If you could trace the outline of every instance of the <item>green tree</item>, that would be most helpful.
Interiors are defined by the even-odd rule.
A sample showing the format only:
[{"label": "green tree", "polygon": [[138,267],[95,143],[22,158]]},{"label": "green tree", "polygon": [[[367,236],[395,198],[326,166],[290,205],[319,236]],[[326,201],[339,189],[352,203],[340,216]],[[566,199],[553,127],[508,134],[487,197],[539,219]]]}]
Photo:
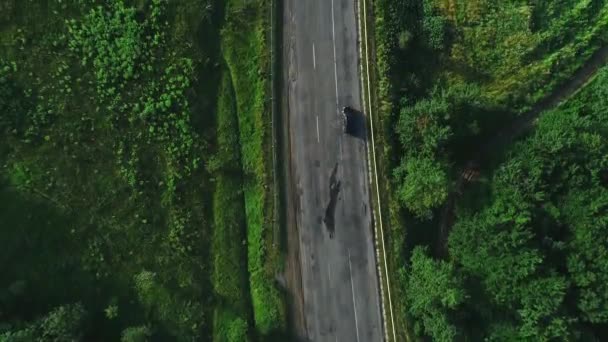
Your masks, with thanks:
[{"label": "green tree", "polygon": [[152,332],[149,326],[144,325],[140,326],[129,327],[124,330],[121,335],[121,342],[147,342],[152,335]]},{"label": "green tree", "polygon": [[566,197],[563,211],[564,219],[573,230],[573,235],[568,247],[569,252],[567,262],[568,271],[576,286],[577,304],[583,315],[584,320],[593,323],[603,323],[608,322],[608,191],[604,188],[597,188],[590,191],[573,192]]},{"label": "green tree", "polygon": [[248,335],[248,323],[244,319],[238,318],[231,322],[226,335],[226,341],[231,342],[243,342],[249,340]]},{"label": "green tree", "polygon": [[446,20],[443,16],[436,13],[431,0],[423,0],[423,11],[424,13],[422,23],[423,34],[427,45],[433,50],[440,51],[444,48],[445,44],[446,27],[447,25]]},{"label": "green tree", "polygon": [[467,298],[463,284],[463,280],[451,264],[443,261],[437,261],[428,256],[426,248],[416,247],[413,251],[411,259],[411,267],[407,289],[409,311],[413,317],[421,322],[424,332],[436,341],[454,341],[461,333],[458,327],[452,322],[452,317],[457,311],[460,305],[464,303]]},{"label": "green tree", "polygon": [[40,323],[41,336],[43,340],[50,341],[76,341],[81,339],[83,326],[84,322],[85,322],[86,312],[81,304],[72,304],[58,307],[52,311],[41,320]]},{"label": "green tree", "polygon": [[26,116],[24,105],[24,94],[18,87],[14,78],[14,74],[18,71],[17,66],[15,62],[10,63],[1,59],[0,60],[0,133],[6,135],[12,131],[16,133],[20,130],[23,122]]},{"label": "green tree", "polygon": [[400,201],[411,211],[417,216],[421,218],[428,218],[432,217],[432,210],[442,205],[446,200],[449,188],[449,183],[445,169],[446,167],[433,159],[426,157],[417,158],[413,157],[403,161],[401,166],[395,172],[396,178],[399,184],[397,192]]},{"label": "green tree", "polygon": [[0,341],[5,342],[47,341],[52,342],[73,342],[82,340],[84,330],[84,326],[86,319],[86,312],[82,305],[77,303],[57,307],[43,317],[18,329],[11,330],[0,335]]},{"label": "green tree", "polygon": [[134,277],[135,289],[139,300],[143,307],[158,320],[162,323],[165,329],[174,337],[180,340],[191,340],[196,339],[199,334],[199,330],[202,326],[204,317],[204,311],[198,302],[194,302],[189,298],[184,298],[175,292],[170,290],[165,284],[161,283],[160,277],[155,273],[143,270]]},{"label": "green tree", "polygon": [[451,136],[451,130],[446,121],[449,117],[450,109],[450,105],[446,98],[437,89],[430,98],[419,101],[413,106],[405,102],[401,109],[397,129],[398,136],[406,156],[422,154],[428,156],[434,156],[440,152]]},{"label": "green tree", "polygon": [[457,222],[452,231],[449,238],[449,245],[450,255],[469,272],[480,278],[496,303],[500,304],[510,301],[520,282],[532,275],[543,261],[542,253],[530,245],[534,236],[530,224],[531,218],[530,205],[515,193],[510,194],[506,193],[507,188],[503,188],[500,199],[476,215],[464,217]]}]

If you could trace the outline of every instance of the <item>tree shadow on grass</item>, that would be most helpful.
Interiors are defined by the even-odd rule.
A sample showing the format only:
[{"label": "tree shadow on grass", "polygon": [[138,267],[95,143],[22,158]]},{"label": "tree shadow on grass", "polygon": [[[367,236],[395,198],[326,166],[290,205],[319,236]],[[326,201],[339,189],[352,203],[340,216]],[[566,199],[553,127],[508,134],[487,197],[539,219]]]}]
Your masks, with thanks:
[{"label": "tree shadow on grass", "polygon": [[3,243],[3,247],[0,251],[0,264],[4,266],[0,279],[0,288],[6,289],[18,283],[21,284],[21,290],[3,305],[4,317],[30,319],[46,311],[51,307],[74,301],[83,288],[90,285],[90,279],[81,272],[78,249],[82,248],[70,231],[75,222],[60,211],[41,200],[24,194],[0,181],[0,220],[2,227],[0,231],[0,239]]}]

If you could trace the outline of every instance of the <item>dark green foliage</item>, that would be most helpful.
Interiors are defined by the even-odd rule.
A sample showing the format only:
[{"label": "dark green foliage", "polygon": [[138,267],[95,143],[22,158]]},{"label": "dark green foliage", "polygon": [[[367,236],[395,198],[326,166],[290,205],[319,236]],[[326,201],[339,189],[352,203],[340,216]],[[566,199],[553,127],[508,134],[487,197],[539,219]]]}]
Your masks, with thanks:
[{"label": "dark green foliage", "polygon": [[193,340],[198,338],[203,320],[204,311],[200,302],[195,302],[188,298],[172,292],[164,285],[160,283],[160,279],[155,273],[148,271],[142,271],[134,276],[134,288],[138,299],[148,314],[160,320],[164,325],[164,327],[174,335],[176,339],[183,340]]},{"label": "dark green foliage", "polygon": [[248,329],[248,325],[246,321],[242,319],[235,319],[231,324],[225,332],[225,334],[218,340],[221,341],[223,340],[236,342],[241,341],[247,341]]},{"label": "dark green foliage", "polygon": [[400,184],[400,188],[397,191],[398,198],[411,211],[420,218],[428,218],[432,217],[432,209],[436,208],[444,202],[447,196],[448,190],[448,179],[445,170],[445,166],[439,164],[431,158],[425,157],[419,158],[413,157],[410,159],[405,160],[402,166],[395,170],[397,180]]},{"label": "dark green foliage", "polygon": [[[24,318],[38,317],[65,302],[82,301],[91,314],[76,339],[137,341],[156,340],[194,341],[211,339],[237,341],[284,329],[284,306],[273,279],[280,258],[271,239],[270,165],[264,157],[269,146],[266,104],[267,22],[269,9],[265,2],[227,3],[211,0],[13,1],[0,1],[0,160],[0,201],[1,239],[9,246],[0,255],[4,268],[0,283],[1,326],[6,324],[31,341],[29,330],[20,331]],[[220,74],[232,80],[231,91],[219,87]],[[252,300],[254,296],[258,315],[252,316]],[[44,282],[44,290],[32,286]]]},{"label": "dark green foliage", "polygon": [[[481,336],[496,340],[585,340],[603,338],[601,327],[608,324],[607,288],[608,270],[608,242],[606,235],[608,220],[608,191],[604,174],[608,168],[607,111],[604,95],[608,78],[608,69],[603,69],[593,83],[559,109],[545,113],[533,135],[509,149],[508,159],[499,166],[492,177],[490,196],[480,208],[461,206],[459,218],[449,237],[450,262],[460,271],[453,278],[465,277],[468,287],[476,289],[460,309],[459,315],[478,317],[475,324],[460,323],[459,328],[473,336]],[[415,277],[418,271],[413,259],[409,277]],[[415,291],[410,306],[419,300]]]},{"label": "dark green foliage", "polygon": [[529,246],[530,242],[533,236],[529,226],[531,218],[530,205],[517,196],[517,193],[503,193],[500,202],[485,210],[479,215],[475,215],[471,220],[458,222],[450,238],[450,249],[454,258],[472,272],[484,279],[484,286],[493,293],[493,300],[499,303],[504,303],[512,298],[513,293],[521,281],[528,278],[539,267],[543,260],[538,250]]},{"label": "dark green foliage", "polygon": [[125,329],[122,333],[121,338],[121,342],[147,342],[152,334],[150,328],[146,326],[138,326],[134,327],[129,327]]},{"label": "dark green foliage", "polygon": [[394,171],[398,192],[397,196],[405,207],[419,218],[424,219],[432,217],[432,210],[441,206],[445,201],[450,185],[449,174],[452,163],[458,159],[458,150],[468,146],[471,140],[480,135],[480,125],[486,125],[487,119],[481,116],[488,107],[477,84],[461,83],[444,90],[434,89],[430,96],[411,105],[407,101],[403,101],[396,131],[400,144],[400,149],[404,155],[399,166]]},{"label": "dark green foliage", "polygon": [[17,71],[17,66],[15,62],[9,63],[1,59],[0,60],[0,112],[3,113],[0,117],[0,131],[3,134],[10,134],[9,129],[13,129],[16,134],[18,129],[21,129],[22,111],[25,110],[23,104],[23,95],[19,89],[13,76]]},{"label": "dark green foliage", "polygon": [[421,101],[412,106],[405,105],[401,110],[399,124],[397,131],[402,145],[406,155],[421,155],[435,158],[442,150],[452,133],[450,128],[447,124],[449,118],[450,108],[450,104],[442,93],[435,96]]},{"label": "dark green foliage", "polygon": [[1,333],[0,329],[0,340],[4,342],[52,341],[55,342],[69,342],[81,340],[83,336],[86,312],[81,304],[71,304],[57,307],[43,317],[32,323],[25,324],[20,328]]},{"label": "dark green foliage", "polygon": [[[161,18],[165,11],[165,0],[154,0],[149,17],[142,23],[138,23],[134,8],[127,7],[120,1],[112,3],[109,8],[99,7],[91,10],[79,24],[73,18],[68,25],[69,36],[68,43],[70,50],[80,59],[83,67],[92,64],[98,99],[97,107],[105,108],[116,117],[111,118],[115,125],[124,125],[125,131],[144,130],[143,134],[136,136],[126,136],[119,144],[119,157],[127,163],[124,168],[123,174],[131,184],[137,182],[137,174],[128,169],[143,158],[137,156],[139,146],[153,142],[160,144],[164,148],[163,152],[168,164],[167,189],[173,192],[180,178],[189,176],[199,165],[200,157],[196,155],[197,147],[195,143],[198,139],[190,124],[189,104],[185,92],[191,85],[191,78],[193,74],[193,61],[188,58],[178,58],[167,49],[166,27]],[[131,155],[122,157],[123,150],[132,146]],[[129,91],[124,91],[127,86]]]},{"label": "dark green foliage", "polygon": [[227,23],[222,32],[222,45],[225,61],[233,83],[236,101],[236,111],[238,118],[241,164],[243,168],[244,184],[243,190],[247,227],[247,254],[250,288],[253,305],[253,316],[256,329],[263,338],[271,334],[283,332],[286,328],[285,303],[275,284],[275,276],[279,270],[281,260],[278,254],[274,219],[271,192],[272,159],[268,157],[272,153],[269,149],[271,142],[268,132],[271,121],[266,83],[262,77],[268,70],[268,44],[265,29],[269,28],[268,17],[262,14],[269,7],[267,2],[260,0],[248,1],[230,0],[226,2],[227,16],[234,19]]},{"label": "dark green foliage", "polygon": [[52,311],[40,321],[41,336],[43,340],[52,341],[64,341],[77,340],[82,337],[82,326],[85,314],[84,308],[79,303],[74,305],[60,306]]},{"label": "dark green foliage", "polygon": [[427,46],[433,50],[439,51],[443,49],[445,45],[445,41],[447,21],[441,14],[437,14],[431,0],[423,0],[423,9],[422,30],[424,39]]},{"label": "dark green foliage", "polygon": [[459,330],[451,321],[450,314],[467,299],[462,280],[451,264],[441,261],[437,261],[428,256],[424,248],[418,247],[413,250],[411,261],[411,267],[407,289],[408,297],[412,299],[409,302],[409,313],[423,326],[422,330],[436,341],[453,341],[460,335]]},{"label": "dark green foliage", "polygon": [[243,191],[243,184],[238,132],[239,132],[234,97],[234,90],[229,73],[224,73],[218,101],[218,152],[212,165],[216,175],[216,187],[214,195],[214,220],[215,226],[212,246],[214,271],[213,276],[214,290],[219,302],[214,313],[214,341],[225,341],[230,342],[247,341],[248,335],[248,320],[251,314],[250,297],[247,275],[246,230],[245,209]]},{"label": "dark green foliage", "polygon": [[[152,51],[148,49],[147,42],[143,35],[146,27],[137,22],[135,8],[125,6],[124,2],[118,1],[110,4],[108,9],[101,6],[92,9],[82,22],[77,22],[73,19],[68,22],[68,31],[70,35],[68,45],[71,51],[82,57],[81,61],[82,65],[92,64],[97,83],[97,88],[99,96],[111,95],[119,88],[123,88],[126,82],[139,75],[142,68],[141,63],[147,60]],[[153,10],[150,19],[153,25],[158,25],[160,10]],[[153,32],[154,38],[150,45],[158,45],[162,32]],[[155,6],[159,5],[161,1],[155,1]]]},{"label": "dark green foliage", "polygon": [[[389,197],[391,232],[390,243],[402,244],[407,230],[406,245],[391,245],[391,251],[406,250],[392,257],[394,269],[400,269],[417,244],[428,244],[428,238],[453,226],[446,252],[438,241],[430,250],[440,252],[454,270],[454,279],[462,279],[471,296],[454,310],[441,309],[462,335],[444,339],[495,340],[588,340],[601,337],[607,323],[605,319],[606,297],[604,229],[605,191],[608,182],[605,116],[607,104],[606,71],[590,87],[557,111],[544,114],[536,133],[526,141],[513,146],[506,157],[497,152],[492,158],[503,162],[489,179],[481,168],[481,184],[462,199],[456,194],[446,196],[466,167],[468,175],[472,165],[464,163],[477,155],[484,143],[509,126],[511,121],[554,91],[560,98],[567,89],[559,87],[607,42],[608,4],[605,0],[523,1],[452,0],[393,1],[374,0],[378,76],[378,113],[385,145],[383,161],[393,176]],[[392,282],[404,293],[414,268],[414,264]],[[447,198],[456,198],[456,218],[451,217],[449,210],[439,210]],[[408,295],[400,311],[422,319],[423,315],[408,311],[417,298]],[[432,216],[442,212],[441,220],[427,220]],[[425,328],[424,333],[431,336],[433,329]]]},{"label": "dark green foliage", "polygon": [[568,196],[563,208],[563,214],[565,223],[574,229],[575,233],[568,249],[570,252],[567,259],[567,268],[572,277],[573,284],[577,287],[578,307],[584,316],[584,320],[593,323],[604,323],[608,321],[608,242],[606,235],[608,228],[608,191],[596,189],[584,192],[575,192]]}]

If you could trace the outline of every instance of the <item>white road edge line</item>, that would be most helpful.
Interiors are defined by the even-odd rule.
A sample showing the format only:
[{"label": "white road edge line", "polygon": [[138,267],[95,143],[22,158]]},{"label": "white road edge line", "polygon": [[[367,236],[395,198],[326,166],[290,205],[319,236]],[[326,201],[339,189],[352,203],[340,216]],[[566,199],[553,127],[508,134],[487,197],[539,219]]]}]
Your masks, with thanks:
[{"label": "white road edge line", "polygon": [[369,61],[368,32],[367,29],[367,11],[366,0],[359,0],[363,2],[363,17],[365,45],[365,58],[367,81],[368,101],[371,132],[371,137],[373,161],[376,193],[378,205],[378,218],[380,229],[380,238],[382,244],[382,248],[386,278],[389,308],[390,312],[393,337],[394,341],[397,341],[391,295],[390,286],[390,282],[388,274],[388,270],[386,252],[383,229],[382,214],[382,209],[380,200],[376,158],[375,147],[374,128],[371,97],[371,87]]},{"label": "white road edge line", "polygon": [[316,128],[317,136],[317,140],[318,144],[320,142],[319,125],[319,119],[317,114],[316,119]]},{"label": "white road edge line", "polygon": [[315,46],[313,42],[312,46],[313,60],[313,67],[316,71],[316,59]]},{"label": "white road edge line", "polygon": [[357,311],[355,297],[354,284],[352,274],[352,268],[350,250],[348,250],[348,255],[349,269],[351,285],[352,293],[353,306],[355,322],[356,332],[357,342],[359,342],[359,331],[358,326]]}]

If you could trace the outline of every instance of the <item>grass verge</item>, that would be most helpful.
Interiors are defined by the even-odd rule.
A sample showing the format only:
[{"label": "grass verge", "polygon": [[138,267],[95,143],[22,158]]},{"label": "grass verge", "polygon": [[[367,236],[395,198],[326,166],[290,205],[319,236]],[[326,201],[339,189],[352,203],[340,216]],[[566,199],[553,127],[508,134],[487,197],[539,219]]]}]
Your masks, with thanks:
[{"label": "grass verge", "polygon": [[[378,183],[380,201],[385,204],[380,213],[383,219],[384,227],[385,251],[381,251],[378,262],[383,263],[386,255],[386,265],[385,276],[390,284],[392,312],[392,322],[388,322],[387,326],[389,339],[395,339],[399,341],[408,341],[412,339],[409,330],[405,302],[404,276],[406,260],[404,250],[406,235],[405,223],[393,194],[390,180],[392,167],[393,146],[390,126],[393,113],[393,91],[389,76],[391,68],[391,55],[389,47],[391,42],[389,23],[385,15],[386,8],[383,0],[374,2],[366,0],[367,12],[367,17],[361,16],[362,20],[366,20],[368,34],[367,39],[370,69],[369,74],[364,73],[365,78],[369,77],[369,82],[372,86],[367,99],[373,109],[370,114],[376,124],[374,130],[375,150],[377,166],[376,172],[379,177],[374,177],[373,181]],[[392,335],[392,323],[394,321],[396,336]],[[385,302],[387,289],[384,289]],[[386,319],[391,320],[387,315]]]},{"label": "grass verge", "polygon": [[214,227],[212,250],[213,256],[213,287],[219,302],[215,307],[213,319],[214,341],[240,342],[248,340],[248,322],[251,315],[251,300],[248,286],[246,253],[242,246],[245,241],[246,232],[245,208],[242,187],[241,161],[239,147],[238,126],[232,82],[228,73],[223,74],[218,100],[217,121],[218,152],[214,161],[217,169],[216,186],[213,199]]},{"label": "grass verge", "polygon": [[272,186],[268,186],[272,179],[272,166],[268,144],[270,129],[270,114],[267,108],[267,75],[263,72],[268,69],[269,54],[267,38],[268,18],[268,7],[264,1],[250,1],[246,2],[231,0],[227,2],[226,23],[222,32],[222,51],[234,85],[241,146],[241,157],[244,179],[244,195],[247,226],[248,266],[254,319],[256,330],[261,336],[267,336],[284,330],[286,325],[284,299],[275,284],[274,277],[279,267],[279,252],[273,245],[272,225],[273,219]]}]

